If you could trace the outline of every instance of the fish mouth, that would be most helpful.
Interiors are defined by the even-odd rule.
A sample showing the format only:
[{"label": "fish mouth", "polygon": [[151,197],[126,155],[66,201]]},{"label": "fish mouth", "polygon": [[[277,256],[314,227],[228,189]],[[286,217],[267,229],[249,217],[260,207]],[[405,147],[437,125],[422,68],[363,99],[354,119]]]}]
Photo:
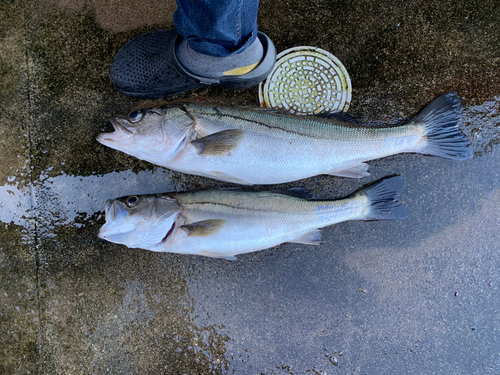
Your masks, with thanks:
[{"label": "fish mouth", "polygon": [[112,222],[116,220],[115,209],[115,200],[110,199],[106,201],[105,206],[105,214],[106,222],[100,229],[98,234],[98,238],[105,239],[107,239],[108,232],[110,227],[110,222]]},{"label": "fish mouth", "polygon": [[115,201],[116,200],[108,199],[105,204],[105,215],[108,216],[108,213],[113,213],[113,219],[115,219],[114,211]]},{"label": "fish mouth", "polygon": [[104,145],[109,145],[110,143],[114,143],[125,140],[127,138],[136,133],[123,125],[116,119],[110,118],[109,122],[113,127],[114,130],[109,132],[103,132],[99,133],[95,140]]},{"label": "fish mouth", "polygon": [[109,119],[110,122],[113,126],[116,132],[117,131],[122,131],[129,134],[134,134],[136,133],[132,130],[123,125],[116,119],[110,118],[112,119]]},{"label": "fish mouth", "polygon": [[132,225],[124,225],[123,217],[127,215],[122,208],[117,204],[116,200],[110,199],[105,202],[105,218],[106,222],[100,229],[98,234],[98,238],[104,239],[113,242],[111,238],[117,235],[123,235],[129,232],[134,229]]}]

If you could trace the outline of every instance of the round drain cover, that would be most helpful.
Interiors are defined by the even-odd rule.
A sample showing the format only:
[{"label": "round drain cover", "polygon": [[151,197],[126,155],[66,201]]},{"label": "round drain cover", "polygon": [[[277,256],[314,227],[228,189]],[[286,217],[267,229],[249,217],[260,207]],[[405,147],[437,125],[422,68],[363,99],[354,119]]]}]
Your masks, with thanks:
[{"label": "round drain cover", "polygon": [[309,115],[321,113],[329,113],[337,111],[347,111],[351,101],[352,87],[347,71],[340,61],[330,53],[319,48],[303,46],[289,49],[278,54],[275,66],[265,81],[259,84],[259,99],[262,107],[282,109],[296,115]]}]

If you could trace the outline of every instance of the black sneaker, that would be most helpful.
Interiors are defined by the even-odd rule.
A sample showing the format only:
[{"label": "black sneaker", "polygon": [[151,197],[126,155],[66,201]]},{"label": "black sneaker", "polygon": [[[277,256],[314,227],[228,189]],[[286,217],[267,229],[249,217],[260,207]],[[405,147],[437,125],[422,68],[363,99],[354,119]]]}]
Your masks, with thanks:
[{"label": "black sneaker", "polygon": [[179,63],[176,53],[176,49],[182,38],[175,30],[161,30],[143,34],[135,38],[120,49],[115,57],[110,70],[110,78],[112,83],[119,92],[125,95],[133,97],[155,99],[173,95],[200,87],[207,86],[220,86],[232,88],[245,88],[257,85],[269,75],[274,66],[276,59],[276,49],[271,40],[264,34],[259,31],[258,35],[264,50],[264,55],[258,66],[248,73],[237,76],[229,76],[217,79],[202,77],[191,73]]}]

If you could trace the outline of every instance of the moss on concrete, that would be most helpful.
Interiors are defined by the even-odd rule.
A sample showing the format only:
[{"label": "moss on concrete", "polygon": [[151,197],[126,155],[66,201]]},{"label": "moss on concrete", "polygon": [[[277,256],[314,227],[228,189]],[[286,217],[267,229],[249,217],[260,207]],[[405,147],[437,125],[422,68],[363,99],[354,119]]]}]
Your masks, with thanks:
[{"label": "moss on concrete", "polygon": [[218,326],[198,327],[193,322],[191,303],[187,296],[186,274],[189,268],[189,258],[124,248],[96,239],[94,227],[80,229],[72,238],[43,239],[39,249],[46,255],[45,264],[41,269],[43,295],[41,302],[44,319],[43,325],[44,339],[44,367],[49,373],[62,374],[79,372],[88,373],[140,373],[144,374],[163,373],[177,373],[222,374],[227,365],[224,355],[226,351],[225,344],[229,339]]},{"label": "moss on concrete", "polygon": [[377,112],[373,109],[397,111],[396,107],[404,103],[410,106],[405,110],[405,114],[417,106],[444,92],[454,90],[466,97],[484,100],[500,92],[500,81],[497,76],[500,69],[500,32],[497,26],[500,18],[500,11],[494,1],[445,1],[433,2],[416,0],[410,1],[375,1],[358,0],[354,1],[318,1],[313,4],[301,2],[282,2],[279,7],[273,2],[262,1],[260,9],[260,28],[270,34],[280,50],[299,45],[314,45],[328,50],[342,61],[351,77],[353,85],[353,98],[352,107],[362,116]]},{"label": "moss on concrete", "polygon": [[40,363],[39,320],[37,294],[37,275],[35,257],[32,249],[27,245],[21,229],[14,225],[10,225],[0,228],[0,370],[1,374],[20,374],[37,373]]}]

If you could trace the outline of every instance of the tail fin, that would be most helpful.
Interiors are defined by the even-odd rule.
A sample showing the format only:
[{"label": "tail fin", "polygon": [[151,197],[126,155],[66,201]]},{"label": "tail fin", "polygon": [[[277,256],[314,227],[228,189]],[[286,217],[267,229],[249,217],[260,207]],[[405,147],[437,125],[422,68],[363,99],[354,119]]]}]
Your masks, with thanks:
[{"label": "tail fin", "polygon": [[404,178],[401,176],[394,176],[382,180],[357,193],[358,194],[367,196],[370,204],[369,211],[363,220],[392,220],[403,219],[408,216],[408,210],[397,200],[404,187]]},{"label": "tail fin", "polygon": [[441,157],[454,160],[460,160],[471,159],[473,156],[473,152],[468,141],[458,128],[462,112],[461,104],[456,92],[451,92],[440,96],[424,108],[425,109],[409,122],[424,127],[426,141],[423,145],[417,152]]}]

